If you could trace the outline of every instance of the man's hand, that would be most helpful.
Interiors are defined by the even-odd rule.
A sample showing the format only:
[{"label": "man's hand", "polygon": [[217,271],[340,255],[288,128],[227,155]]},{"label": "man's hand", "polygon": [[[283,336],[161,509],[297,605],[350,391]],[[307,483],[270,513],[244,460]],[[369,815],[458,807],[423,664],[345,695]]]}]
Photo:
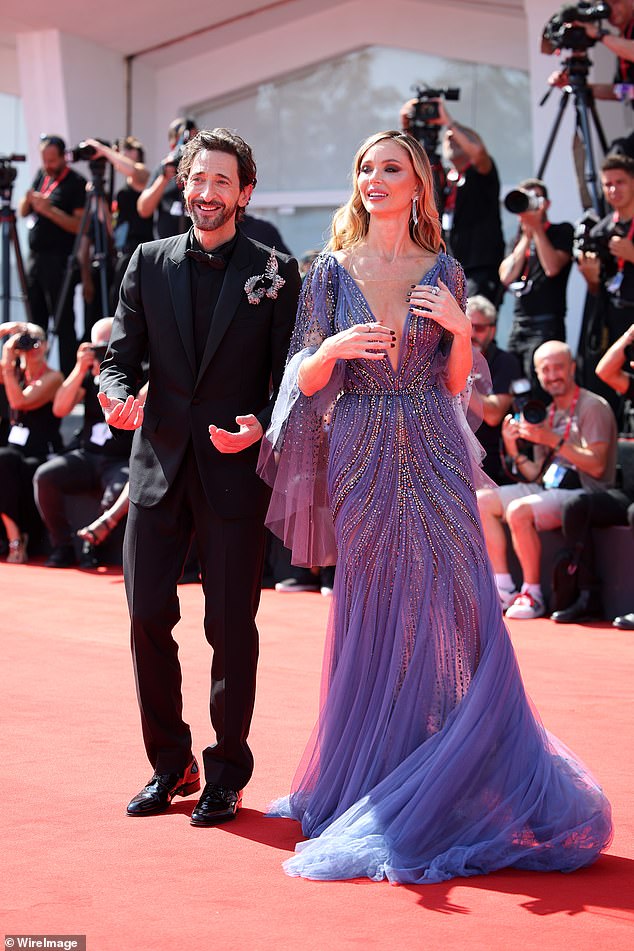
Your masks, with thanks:
[{"label": "man's hand", "polygon": [[615,236],[610,238],[608,246],[610,253],[616,257],[621,258],[630,263],[634,263],[634,244],[628,237]]},{"label": "man's hand", "polygon": [[125,402],[121,400],[108,398],[105,393],[99,391],[98,398],[106,421],[111,427],[127,430],[134,430],[139,428],[143,421],[144,410],[141,402],[130,395]]},{"label": "man's hand", "polygon": [[518,425],[518,431],[519,437],[534,444],[545,446],[549,448],[554,448],[560,440],[560,435],[554,431],[546,421],[538,424],[533,424],[526,421],[522,415]]},{"label": "man's hand", "polygon": [[253,413],[245,416],[236,416],[236,423],[239,427],[238,432],[229,432],[212,424],[209,428],[210,440],[218,451],[224,453],[236,453],[242,451],[257,442],[263,436],[263,428]]},{"label": "man's hand", "polygon": [[30,199],[30,204],[33,211],[38,214],[48,216],[51,205],[50,200],[38,191],[32,191]]},{"label": "man's hand", "polygon": [[596,289],[599,286],[601,265],[599,257],[593,252],[580,254],[577,260],[579,269],[582,275],[591,287]]},{"label": "man's hand", "polygon": [[95,354],[92,343],[82,342],[78,348],[76,358],[76,365],[79,372],[84,375],[90,370],[95,362]]}]

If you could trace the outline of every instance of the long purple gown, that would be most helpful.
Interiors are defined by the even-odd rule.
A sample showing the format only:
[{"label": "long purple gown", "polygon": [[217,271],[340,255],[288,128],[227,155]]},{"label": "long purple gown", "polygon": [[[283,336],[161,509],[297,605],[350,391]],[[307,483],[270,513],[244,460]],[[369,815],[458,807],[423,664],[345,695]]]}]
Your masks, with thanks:
[{"label": "long purple gown", "polygon": [[[611,839],[610,805],[588,770],[540,724],[525,693],[502,613],[484,542],[473,485],[471,453],[460,407],[441,382],[449,340],[435,321],[408,315],[396,372],[387,358],[381,361],[339,361],[329,387],[308,399],[296,387],[297,367],[329,334],[374,318],[359,287],[331,253],[319,256],[305,282],[285,379],[261,458],[262,473],[275,478],[269,523],[294,549],[296,563],[337,564],[325,659],[319,720],[289,794],[271,806],[271,814],[298,818],[307,837],[284,867],[289,874],[318,879],[368,878],[410,883],[430,883],[488,872],[503,867],[570,871],[592,862]],[[464,276],[458,263],[443,254],[422,281],[433,284],[440,276],[464,306]]]}]

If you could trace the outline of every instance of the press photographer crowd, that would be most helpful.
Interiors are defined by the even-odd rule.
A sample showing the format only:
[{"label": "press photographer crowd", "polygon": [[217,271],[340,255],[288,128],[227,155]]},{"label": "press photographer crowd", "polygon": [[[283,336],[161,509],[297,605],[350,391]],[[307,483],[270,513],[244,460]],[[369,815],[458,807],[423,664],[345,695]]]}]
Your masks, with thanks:
[{"label": "press photographer crowd", "polygon": [[[634,0],[565,5],[544,27],[542,51],[564,53],[563,67],[551,73],[550,86],[574,97],[581,120],[581,150],[594,176],[580,185],[582,215],[577,223],[550,221],[551,200],[541,169],[502,196],[499,170],[480,135],[450,115],[461,90],[421,88],[400,109],[400,125],[423,145],[431,164],[446,248],[465,269],[472,344],[487,364],[491,385],[475,380],[470,406],[484,420],[476,435],[487,453],[483,463],[491,487],[477,490],[480,513],[502,605],[508,618],[530,620],[548,615],[559,624],[607,618],[617,627],[634,631],[634,593],[627,612],[613,618],[602,598],[603,570],[596,548],[596,529],[619,527],[634,534],[634,133],[605,144],[604,154],[595,161],[588,132],[589,116],[598,121],[594,100],[634,101]],[[43,557],[48,568],[95,567],[117,556],[128,506],[127,480],[133,432],[110,432],[98,400],[98,381],[126,268],[141,243],[187,232],[191,226],[177,173],[185,145],[199,133],[194,118],[178,117],[169,125],[167,154],[152,172],[146,165],[143,143],[130,135],[114,143],[91,137],[70,150],[58,134],[41,135],[39,171],[16,207],[28,230],[28,256],[23,267],[14,224],[7,229],[3,256],[13,244],[26,299],[24,321],[8,319],[8,267],[3,269],[3,321],[0,325],[0,512],[5,536],[0,545],[7,562],[17,564]],[[287,551],[270,541],[264,582],[281,592],[332,591],[332,569],[293,569]],[[584,277],[587,293],[580,341],[570,340],[567,330],[567,284],[573,267]],[[600,42],[616,56],[613,84],[588,84],[588,50]],[[268,247],[291,254],[275,226],[246,214],[238,229]],[[0,158],[0,191],[7,220],[11,220],[11,194],[19,155]],[[550,573],[550,592],[544,588],[542,532],[561,530],[561,544]],[[496,341],[498,313],[505,295],[512,299],[512,326],[504,349]],[[83,336],[77,340],[74,301],[78,284],[84,301]],[[513,236],[504,241],[501,203],[517,222]],[[77,498],[93,497],[93,515],[78,520]],[[318,252],[293,249],[305,270]],[[46,362],[52,342],[57,343],[58,367]],[[79,161],[88,162],[88,179],[72,167]],[[186,569],[195,581],[199,574],[194,556]],[[79,429],[70,436],[64,419],[76,419]],[[141,379],[138,399],[143,403],[148,387]]]}]

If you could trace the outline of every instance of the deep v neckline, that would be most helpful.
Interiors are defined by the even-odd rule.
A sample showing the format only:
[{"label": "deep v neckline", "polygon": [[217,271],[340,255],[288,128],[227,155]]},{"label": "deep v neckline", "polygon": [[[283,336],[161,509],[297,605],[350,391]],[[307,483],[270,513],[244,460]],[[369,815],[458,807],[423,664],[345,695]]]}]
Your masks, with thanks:
[{"label": "deep v neckline", "polygon": [[[392,374],[396,377],[401,373],[404,356],[408,348],[411,314],[411,309],[408,307],[403,327],[403,332],[401,336],[401,342],[397,356],[396,369],[393,365],[388,354],[386,354],[386,360]],[[329,252],[339,269],[343,272],[358,294],[370,319],[374,321],[379,322],[368,302],[367,298],[356,280],[345,266],[339,262],[333,253]],[[442,252],[439,252],[434,263],[423,275],[419,283],[426,283],[426,279],[440,266]]]}]

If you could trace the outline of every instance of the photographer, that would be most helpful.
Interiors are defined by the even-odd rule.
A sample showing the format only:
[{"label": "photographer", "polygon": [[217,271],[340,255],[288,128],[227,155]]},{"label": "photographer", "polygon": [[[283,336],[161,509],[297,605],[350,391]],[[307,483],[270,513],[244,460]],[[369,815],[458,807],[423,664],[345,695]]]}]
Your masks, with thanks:
[{"label": "photographer", "polygon": [[[9,543],[8,562],[19,564],[26,562],[28,538],[42,528],[35,505],[32,480],[35,470],[50,454],[61,449],[59,423],[52,411],[53,398],[62,381],[61,374],[47,366],[47,346],[44,330],[35,324],[27,323],[23,331],[15,331],[5,340],[0,367],[10,413],[10,428],[7,445],[0,449],[0,513]],[[11,332],[13,325],[5,323],[0,329],[4,333]]]},{"label": "photographer", "polygon": [[[562,515],[562,529],[567,546],[572,553],[577,591],[575,599],[563,609],[556,612],[550,617],[558,623],[578,623],[601,615],[600,580],[597,569],[591,530],[593,527],[628,526],[634,532],[634,486],[631,473],[628,480],[626,471],[622,487],[599,492],[582,493],[565,503]],[[628,400],[630,408],[628,431],[627,436],[631,433],[631,408],[634,401],[634,375],[623,368],[627,363],[634,370],[634,323],[604,354],[596,369],[597,375],[616,392]],[[625,630],[634,630],[634,613],[630,612],[614,619],[613,626]]]},{"label": "photographer", "polygon": [[623,335],[634,319],[634,160],[625,155],[610,155],[603,161],[601,168],[601,181],[604,194],[613,211],[590,230],[590,238],[597,246],[597,251],[583,252],[578,256],[578,265],[591,293],[597,295],[603,323],[607,330],[607,340],[609,345]]},{"label": "photographer", "polygon": [[[86,199],[86,180],[66,164],[64,140],[57,136],[42,136],[40,147],[42,167],[35,177],[32,186],[19,203],[19,214],[27,219],[30,253],[26,269],[27,291],[33,321],[46,331],[50,318],[55,312],[63,282],[68,259],[73,250],[74,236],[79,232],[83,209]],[[62,372],[67,373],[72,366],[77,345],[72,291],[66,295],[59,328],[59,353]]]},{"label": "photographer", "polygon": [[195,136],[198,131],[195,120],[178,116],[170,125],[168,131],[169,152],[155,170],[149,183],[137,200],[137,212],[142,219],[154,219],[154,233],[157,238],[170,237],[187,231],[191,224],[186,216],[181,191],[177,184],[176,173],[181,150],[185,143]]},{"label": "photographer", "polygon": [[554,224],[548,220],[547,213],[550,206],[546,185],[540,179],[526,179],[519,184],[518,189],[506,197],[505,204],[515,209],[512,198],[518,196],[518,191],[525,193],[524,210],[518,212],[519,230],[509,253],[500,264],[499,274],[503,285],[515,294],[514,317],[506,348],[520,359],[525,377],[535,380],[533,355],[538,347],[547,340],[565,341],[566,289],[571,266],[574,229],[569,222]]},{"label": "photographer", "polygon": [[[605,31],[599,21],[583,22],[576,20],[571,21],[575,27],[583,29],[591,42],[600,42],[616,55],[617,60],[613,84],[592,83],[588,85],[595,99],[620,101],[628,100],[634,108],[634,0],[610,0],[608,22],[619,31],[615,34]],[[570,79],[567,70],[558,70],[551,74],[548,81],[550,85],[561,88],[569,85]],[[618,140],[612,146],[619,145],[621,150],[634,157],[634,134],[626,139]]]},{"label": "photographer", "polygon": [[[478,491],[478,501],[488,548],[502,605],[509,618],[531,619],[543,616],[547,612],[540,584],[540,532],[561,527],[563,503],[578,493],[609,488],[614,482],[616,458],[616,427],[613,413],[606,401],[575,383],[575,363],[568,345],[558,341],[547,341],[534,354],[535,369],[542,388],[553,399],[541,423],[530,423],[524,418],[505,417],[502,430],[505,449],[525,482]],[[504,521],[508,524],[514,549],[523,572],[523,584],[520,592],[515,591],[508,567]],[[518,445],[520,438],[534,446],[534,461],[523,453]]]},{"label": "photographer", "polygon": [[482,353],[487,363],[491,379],[491,392],[485,395],[480,393],[477,387],[473,386],[470,404],[483,421],[477,431],[478,439],[486,453],[481,467],[498,486],[511,481],[503,465],[500,452],[501,428],[502,421],[510,409],[513,397],[510,392],[512,382],[522,376],[517,358],[499,347],[495,339],[497,324],[497,311],[491,302],[481,295],[475,295],[467,300],[466,313],[471,322],[471,340],[473,348]]},{"label": "photographer", "polygon": [[[81,343],[78,349],[75,367],[56,392],[52,411],[58,419],[66,416],[82,401],[84,405],[84,420],[78,448],[45,461],[37,470],[34,478],[35,498],[39,511],[50,536],[52,551],[46,563],[46,567],[65,568],[77,565],[71,526],[65,513],[65,497],[69,495],[97,492],[102,494],[101,507],[104,511],[114,502],[127,482],[132,433],[123,433],[114,440],[104,418],[97,397],[100,362],[104,358],[112,327],[112,318],[103,318],[93,325],[91,343]],[[92,555],[89,561],[82,567],[94,567]]]},{"label": "photographer", "polygon": [[110,148],[93,139],[87,139],[86,144],[94,147],[98,156],[105,157],[117,171],[126,176],[126,184],[116,192],[112,208],[113,224],[113,238],[116,258],[115,259],[109,293],[110,312],[114,313],[117,307],[120,286],[131,256],[138,245],[153,238],[153,224],[151,218],[142,218],[137,211],[137,202],[149,179],[149,171],[144,163],[144,151],[142,143],[133,137],[129,136],[120,142],[117,148]]},{"label": "photographer", "polygon": [[[443,228],[450,253],[462,264],[466,275],[468,296],[480,294],[497,304],[500,294],[498,269],[504,253],[504,244],[499,205],[500,184],[497,169],[482,140],[476,132],[451,118],[442,99],[429,100],[437,103],[438,119],[429,121],[445,127],[442,143],[443,158],[451,167],[448,173],[444,199]],[[407,131],[417,100],[410,100],[401,109],[400,116],[402,129]]]}]

